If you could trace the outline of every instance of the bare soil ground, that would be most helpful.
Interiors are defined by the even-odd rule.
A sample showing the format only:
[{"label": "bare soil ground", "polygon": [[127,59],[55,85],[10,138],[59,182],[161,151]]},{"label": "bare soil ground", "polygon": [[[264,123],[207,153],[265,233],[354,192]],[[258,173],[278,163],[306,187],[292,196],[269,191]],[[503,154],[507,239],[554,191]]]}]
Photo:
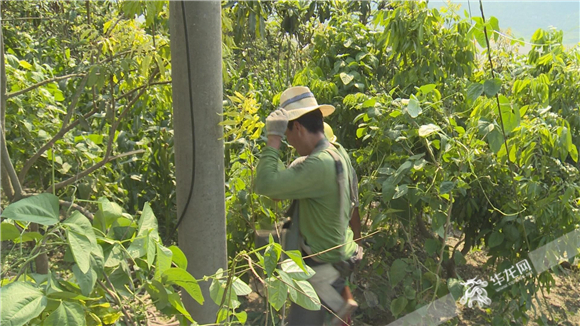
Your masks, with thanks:
[{"label": "bare soil ground", "polygon": [[[526,313],[531,318],[527,325],[543,325],[534,321],[544,315],[548,325],[580,326],[580,271],[578,267],[580,259],[576,259],[576,265],[570,269],[566,269],[558,275],[552,274],[556,284],[550,288],[550,293],[545,292],[545,300],[541,293],[538,293],[539,301],[533,300],[533,308]],[[449,324],[466,326],[477,325],[492,325],[489,321],[493,316],[493,312],[498,310],[499,303],[492,303],[490,309],[481,309],[477,306],[470,308],[457,303],[457,317],[451,320]],[[457,266],[457,274],[466,280],[476,277],[483,278],[492,275],[491,267],[483,267],[488,258],[486,251],[473,250],[465,256],[466,264]],[[372,321],[360,315],[355,316],[353,326],[386,325],[394,321],[392,316],[386,308],[378,307],[379,312],[384,311],[372,317]],[[363,302],[367,299],[361,291],[355,291],[355,297],[358,302]],[[460,239],[449,237],[447,244],[453,247]],[[462,244],[458,249],[462,250]]]},{"label": "bare soil ground", "polygon": [[[570,269],[566,269],[558,275],[552,274],[555,280],[555,285],[551,287],[550,293],[537,293],[540,301],[534,300],[532,309],[526,313],[530,318],[528,325],[539,325],[535,321],[543,315],[547,317],[547,323],[550,325],[580,325],[580,271],[577,265]],[[466,257],[467,264],[457,267],[458,273],[465,279],[469,279],[477,276],[486,275],[491,275],[491,270],[482,268],[488,258],[484,251],[471,251]],[[459,321],[458,325],[483,325],[488,324],[483,317],[488,313],[477,308],[460,307],[459,313],[458,317]],[[451,237],[447,244],[454,245],[459,240]]]}]

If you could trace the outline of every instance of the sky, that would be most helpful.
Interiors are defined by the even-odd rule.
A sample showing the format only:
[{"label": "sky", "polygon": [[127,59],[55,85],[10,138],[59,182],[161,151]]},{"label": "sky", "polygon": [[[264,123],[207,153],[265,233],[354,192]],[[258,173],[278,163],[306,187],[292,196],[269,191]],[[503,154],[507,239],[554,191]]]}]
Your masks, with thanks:
[{"label": "sky", "polygon": [[[482,0],[485,17],[495,16],[499,21],[500,30],[510,29],[516,38],[523,37],[526,41],[530,41],[531,37],[538,28],[548,29],[555,28],[564,31],[564,36],[563,43],[567,46],[576,46],[580,41],[580,0],[557,1],[535,0],[512,0],[508,1],[492,0]],[[481,16],[479,4],[479,0],[450,0],[455,4],[461,4],[461,11],[471,9],[471,16]],[[447,1],[443,0],[429,0],[429,7],[436,8],[447,6]]]}]

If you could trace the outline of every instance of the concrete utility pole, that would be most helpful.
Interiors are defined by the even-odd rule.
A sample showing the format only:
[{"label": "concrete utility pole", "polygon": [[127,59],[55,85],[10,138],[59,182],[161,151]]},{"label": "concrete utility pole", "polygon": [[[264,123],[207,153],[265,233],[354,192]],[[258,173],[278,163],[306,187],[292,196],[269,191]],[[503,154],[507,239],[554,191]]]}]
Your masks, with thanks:
[{"label": "concrete utility pole", "polygon": [[[188,271],[196,278],[214,274],[220,268],[227,269],[225,206],[224,186],[225,182],[224,165],[223,128],[217,124],[222,120],[221,114],[223,110],[221,36],[221,3],[217,1],[170,1],[170,21],[173,92],[175,154],[177,187],[177,216],[183,219],[179,227],[178,241],[180,247],[188,259]],[[209,296],[209,282],[200,284],[205,301],[203,305],[199,305],[187,295],[183,296],[185,307],[199,324],[215,323],[218,307]]]}]

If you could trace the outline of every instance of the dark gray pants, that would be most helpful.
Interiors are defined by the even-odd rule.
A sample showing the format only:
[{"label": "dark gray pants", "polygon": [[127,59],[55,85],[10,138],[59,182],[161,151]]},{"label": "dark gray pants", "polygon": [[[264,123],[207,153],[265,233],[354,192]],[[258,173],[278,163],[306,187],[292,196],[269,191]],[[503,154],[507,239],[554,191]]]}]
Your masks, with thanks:
[{"label": "dark gray pants", "polygon": [[[327,310],[323,307],[319,310],[316,311],[308,310],[292,302],[287,319],[287,326],[321,326],[323,325],[328,314],[329,314]],[[335,290],[339,293],[342,293],[346,284],[346,278],[340,276],[332,285]],[[307,260],[304,261],[309,265],[312,266],[313,262]],[[322,301],[322,305],[326,304]]]},{"label": "dark gray pants", "polygon": [[308,310],[292,302],[287,320],[288,321],[287,326],[323,326],[327,313],[326,309],[322,308],[318,311],[314,311]]}]

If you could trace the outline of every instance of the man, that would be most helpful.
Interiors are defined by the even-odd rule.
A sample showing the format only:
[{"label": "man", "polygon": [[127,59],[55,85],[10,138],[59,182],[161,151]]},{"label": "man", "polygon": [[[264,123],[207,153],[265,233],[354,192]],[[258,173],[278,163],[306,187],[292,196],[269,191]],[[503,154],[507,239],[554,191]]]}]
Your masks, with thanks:
[{"label": "man", "polygon": [[[351,174],[351,189],[352,195],[351,195],[353,202],[353,207],[349,224],[350,227],[353,232],[355,241],[361,247],[361,220],[359,211],[358,190],[358,178],[353,168]],[[337,138],[334,133],[332,127],[328,123],[324,122],[324,134],[327,140],[334,146],[335,146],[342,156],[347,157],[348,155],[342,146],[337,142]],[[301,156],[295,160],[288,166],[291,168],[304,161],[307,156]]]},{"label": "man", "polygon": [[[280,107],[266,118],[266,127],[268,139],[257,168],[255,187],[257,193],[278,199],[292,199],[297,205],[292,216],[294,228],[298,224],[299,237],[298,246],[305,255],[315,255],[305,261],[317,272],[309,281],[325,305],[341,316],[349,314],[356,305],[354,301],[344,300],[341,295],[345,285],[345,277],[336,268],[353,257],[358,250],[357,244],[353,242],[353,233],[349,227],[352,205],[352,194],[351,186],[355,181],[351,176],[352,166],[346,152],[330,144],[324,135],[323,117],[331,114],[335,109],[330,105],[318,105],[314,96],[307,87],[291,87],[281,94]],[[326,319],[324,311],[309,311],[293,304],[288,319],[289,325],[322,325]],[[288,143],[294,147],[300,156],[307,156],[304,161],[285,170],[279,158],[279,150],[283,135],[286,135]]]}]

